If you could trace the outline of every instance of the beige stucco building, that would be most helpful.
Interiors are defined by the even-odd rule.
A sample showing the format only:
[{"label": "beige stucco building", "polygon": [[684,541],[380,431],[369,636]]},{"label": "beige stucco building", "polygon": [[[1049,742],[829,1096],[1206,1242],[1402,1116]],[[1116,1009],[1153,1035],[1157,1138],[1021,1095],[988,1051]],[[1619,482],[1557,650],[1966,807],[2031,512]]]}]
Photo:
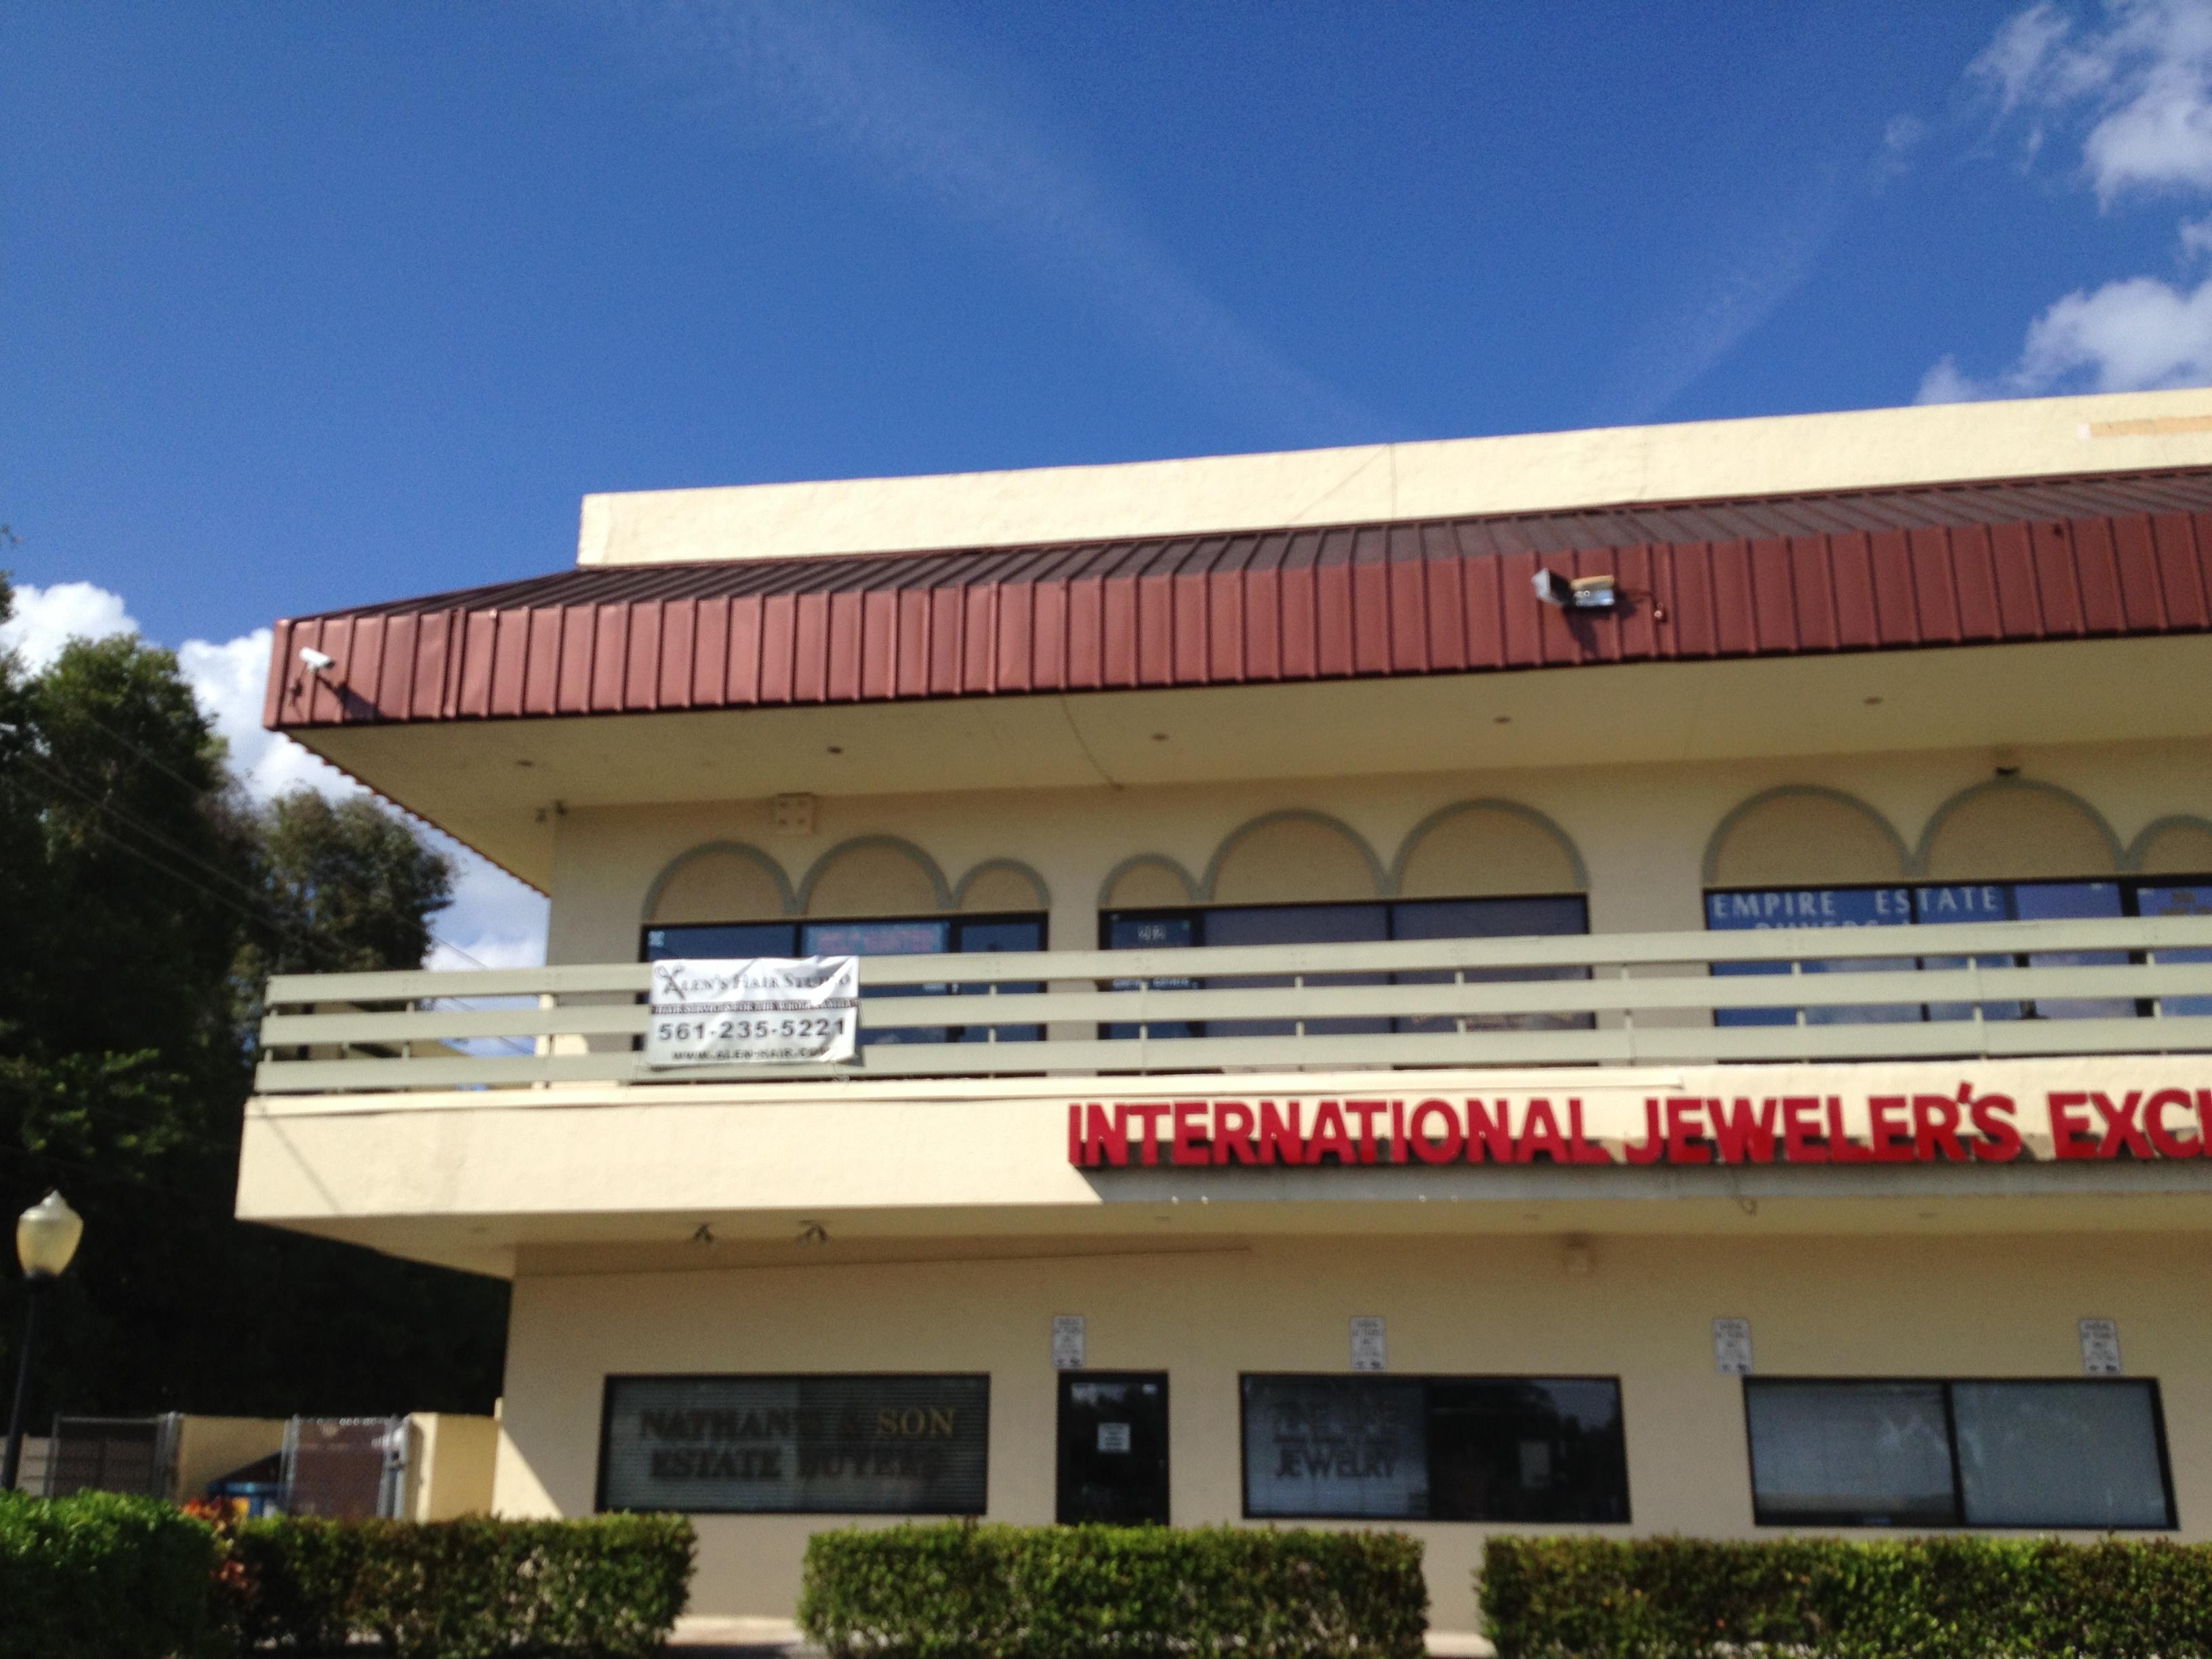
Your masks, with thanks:
[{"label": "beige stucco building", "polygon": [[[550,894],[545,969],[279,981],[240,1170],[240,1215],[511,1279],[515,1292],[495,1501],[518,1515],[676,1506],[699,1516],[701,1613],[787,1615],[811,1531],[904,1515],[1404,1527],[1426,1540],[1435,1625],[1474,1627],[1473,1569],[1488,1531],[1566,1527],[1750,1537],[1788,1528],[2006,1527],[2212,1537],[2212,1335],[2198,1309],[2212,1231],[2212,394],[2175,392],[1091,468],[586,497],[573,571],[278,625],[268,721]],[[848,1018],[692,986],[685,1014],[657,963],[858,956],[860,1047],[848,1060],[791,1057]],[[694,1021],[720,1058],[675,1066]]]}]

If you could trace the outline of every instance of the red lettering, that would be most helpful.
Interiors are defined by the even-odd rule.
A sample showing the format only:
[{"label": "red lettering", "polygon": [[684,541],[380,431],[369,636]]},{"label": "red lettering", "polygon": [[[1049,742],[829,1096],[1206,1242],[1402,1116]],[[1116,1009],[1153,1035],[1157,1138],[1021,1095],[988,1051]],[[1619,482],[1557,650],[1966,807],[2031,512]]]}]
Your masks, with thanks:
[{"label": "red lettering", "polygon": [[1554,1164],[1565,1163],[1568,1158],[1567,1148],[1548,1099],[1538,1096],[1529,1102],[1521,1132],[1515,1146],[1515,1160],[1520,1163],[1532,1163],[1540,1151]]},{"label": "red lettering", "polygon": [[[1438,1164],[1452,1161],[1460,1155],[1463,1139],[1457,1113],[1449,1103],[1439,1099],[1428,1099],[1413,1107],[1409,1127],[1412,1151],[1424,1163]],[[1440,1115],[1443,1121],[1443,1133],[1432,1139],[1426,1123],[1431,1114]]]},{"label": "red lettering", "polygon": [[1624,1144],[1624,1155],[1627,1162],[1633,1164],[1645,1164],[1657,1162],[1666,1150],[1661,1125],[1661,1103],[1656,1098],[1647,1097],[1645,1103],[1645,1138],[1641,1144]]},{"label": "red lettering", "polygon": [[1103,1103],[1092,1103],[1086,1107],[1083,1162],[1086,1166],[1096,1167],[1103,1163],[1114,1167],[1126,1167],[1128,1162],[1128,1135],[1124,1108],[1116,1104],[1109,1116]]},{"label": "red lettering", "polygon": [[1254,1141],[1254,1116],[1250,1107],[1243,1101],[1216,1101],[1213,1105],[1212,1159],[1217,1165],[1232,1162],[1249,1165],[1258,1161]]},{"label": "red lettering", "polygon": [[1974,1157],[1985,1161],[2013,1161],[2021,1156],[2024,1149],[2023,1139],[2012,1121],[2017,1106],[2009,1097],[1998,1094],[1978,1097],[1971,1104],[1972,1121],[1979,1138],[1972,1144]]},{"label": "red lettering", "polygon": [[2161,1157],[2178,1160],[2202,1156],[2204,1148],[2201,1135],[2179,1136],[2168,1130],[2164,1124],[2164,1111],[2170,1106],[2178,1107],[2185,1113],[2191,1109],[2191,1101],[2187,1092],[2179,1089],[2166,1089],[2152,1094],[2142,1108],[2143,1129],[2149,1141]]},{"label": "red lettering", "polygon": [[2101,1159],[2116,1158],[2124,1149],[2132,1157],[2152,1158],[2152,1149],[2135,1120],[2142,1101],[2142,1091],[2130,1091],[2118,1108],[2101,1091],[2092,1094],[2091,1103],[2106,1124],[2106,1132],[2096,1150],[2095,1157]]},{"label": "red lettering", "polygon": [[1913,1154],[1918,1161],[1936,1161],[1939,1154],[1948,1161],[1966,1162],[1971,1159],[1958,1133],[1961,1114],[1958,1102],[1951,1097],[1929,1094],[1916,1094],[1911,1100]]},{"label": "red lettering", "polygon": [[2096,1145],[2087,1138],[2089,1126],[2086,1116],[2076,1109],[2087,1106],[2088,1097],[2083,1092],[2051,1092],[2047,1095],[2047,1104],[2055,1156],[2061,1159],[2089,1159],[2096,1155]]},{"label": "red lettering", "polygon": [[1827,1097],[1826,1113],[1829,1127],[1827,1148],[1830,1161],[1838,1164],[1874,1162],[1878,1154],[1874,1150],[1852,1140],[1844,1131],[1840,1099],[1836,1097]]},{"label": "red lettering", "polygon": [[1287,1165],[1300,1165],[1306,1162],[1304,1137],[1301,1126],[1302,1107],[1297,1101],[1285,1102],[1279,1112],[1275,1102],[1263,1100],[1260,1104],[1261,1121],[1259,1145],[1261,1163],[1278,1163]]},{"label": "red lettering", "polygon": [[1465,1156],[1468,1162],[1511,1163],[1515,1158],[1506,1101],[1498,1101],[1494,1121],[1480,1100],[1470,1098],[1467,1103],[1468,1121],[1465,1145]]},{"label": "red lettering", "polygon": [[1364,1166],[1376,1163],[1376,1147],[1373,1127],[1374,1119],[1385,1109],[1386,1103],[1380,1100],[1365,1101],[1346,1100],[1344,1110],[1358,1118],[1359,1127],[1358,1137],[1358,1162]]},{"label": "red lettering", "polygon": [[1083,1153],[1081,1128],[1082,1106],[1080,1103],[1070,1103],[1068,1109],[1068,1161],[1073,1165],[1080,1165],[1085,1162]]},{"label": "red lettering", "polygon": [[1907,1103],[1905,1097],[1873,1097],[1869,1099],[1869,1110],[1871,1158],[1875,1161],[1897,1162],[1912,1161],[1912,1152],[1908,1138],[1910,1132],[1905,1119]]},{"label": "red lettering", "polygon": [[1613,1161],[1610,1153],[1601,1145],[1590,1141],[1585,1137],[1583,1104],[1578,1097],[1571,1097],[1568,1102],[1569,1125],[1568,1139],[1570,1161],[1577,1164],[1610,1164]]},{"label": "red lettering", "polygon": [[1795,1163],[1823,1163],[1828,1161],[1828,1152],[1820,1134],[1816,1115],[1820,1103],[1818,1097],[1786,1097],[1782,1102],[1785,1160]]},{"label": "red lettering", "polygon": [[1390,1142],[1392,1149],[1392,1162],[1402,1164],[1408,1161],[1408,1150],[1406,1144],[1406,1133],[1404,1108],[1402,1101],[1394,1100],[1390,1103],[1391,1124]]},{"label": "red lettering", "polygon": [[1667,1098],[1665,1150],[1668,1162],[1676,1164],[1706,1164],[1712,1161],[1711,1148],[1700,1143],[1698,1137],[1702,1126],[1696,1119],[1705,1103],[1699,1097],[1674,1097]]},{"label": "red lettering", "polygon": [[1204,1101],[1175,1102],[1172,1120],[1171,1164],[1179,1166],[1203,1164],[1212,1162],[1211,1149],[1205,1144],[1207,1108]]},{"label": "red lettering", "polygon": [[1708,1103],[1707,1109],[1722,1162],[1730,1164],[1753,1163],[1766,1164],[1773,1162],[1777,1102],[1771,1098],[1762,1101],[1755,1114],[1750,1099],[1737,1098],[1728,1103],[1717,1099]]},{"label": "red lettering", "polygon": [[1157,1144],[1158,1127],[1170,1110],[1165,1103],[1140,1103],[1117,1106],[1117,1116],[1123,1109],[1138,1123],[1138,1132],[1141,1137],[1139,1146],[1141,1163],[1148,1166],[1157,1164]]},{"label": "red lettering", "polygon": [[1319,1104],[1314,1127],[1307,1141],[1305,1163],[1318,1165],[1324,1153],[1334,1152],[1340,1166],[1355,1164],[1357,1153],[1345,1122],[1342,1108],[1337,1101],[1325,1100]]}]

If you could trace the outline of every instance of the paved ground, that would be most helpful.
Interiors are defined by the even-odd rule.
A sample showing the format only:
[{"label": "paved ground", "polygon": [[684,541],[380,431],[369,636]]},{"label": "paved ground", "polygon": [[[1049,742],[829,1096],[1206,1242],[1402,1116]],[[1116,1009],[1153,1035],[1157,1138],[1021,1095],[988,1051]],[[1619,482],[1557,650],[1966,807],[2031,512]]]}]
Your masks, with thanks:
[{"label": "paved ground", "polygon": [[[823,1659],[823,1650],[805,1643],[794,1624],[775,1620],[689,1618],[680,1620],[667,1650],[670,1659]],[[1431,1659],[1492,1659],[1495,1650],[1478,1633],[1431,1631],[1426,1642]]]}]

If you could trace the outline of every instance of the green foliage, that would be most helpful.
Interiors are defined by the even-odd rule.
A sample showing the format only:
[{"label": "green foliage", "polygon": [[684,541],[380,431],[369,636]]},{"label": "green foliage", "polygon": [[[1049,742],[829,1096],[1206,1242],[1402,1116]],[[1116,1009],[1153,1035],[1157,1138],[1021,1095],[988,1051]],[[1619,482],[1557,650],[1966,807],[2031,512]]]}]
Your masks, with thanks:
[{"label": "green foliage", "polygon": [[1079,1659],[1237,1654],[1245,1659],[1339,1659],[1346,1656],[1420,1659],[1427,1603],[1419,1541],[1395,1534],[1218,1528],[1024,1528],[946,1523],[819,1533],[809,1540],[799,1616],[803,1630],[839,1659]]},{"label": "green foliage", "polygon": [[690,1522],[674,1516],[611,1516],[562,1522],[472,1519],[435,1523],[274,1518],[240,1524],[231,1547],[240,1579],[240,1634],[246,1649],[263,1643],[307,1653],[341,1651],[351,1638],[375,1638],[394,1659],[492,1659],[492,1656],[589,1655],[620,1659],[655,1653],[685,1605],[696,1547]]},{"label": "green foliage", "polygon": [[2201,1659],[2212,1654],[2212,1547],[2112,1540],[2081,1547],[2045,1539],[1965,1535],[1893,1541],[1796,1539],[1741,1544],[1680,1539],[1491,1538],[1479,1579],[1486,1629],[1504,1659],[1681,1659],[1771,1650],[1812,1659]]},{"label": "green foliage", "polygon": [[210,1591],[221,1551],[211,1528],[154,1501],[97,1492],[52,1501],[0,1492],[0,1659],[201,1659],[214,1641]]},{"label": "green foliage", "polygon": [[[232,1217],[242,1104],[251,1087],[260,981],[270,971],[418,966],[431,914],[448,900],[451,866],[398,818],[364,798],[333,806],[309,794],[252,806],[228,775],[224,749],[167,652],[118,638],[71,644],[39,673],[0,653],[0,1218],[59,1188],[88,1220],[78,1261],[53,1290],[30,1409],[33,1424],[56,1412],[373,1414],[412,1409],[485,1412],[499,1390],[507,1307],[504,1285],[320,1240],[240,1226]],[[0,1375],[12,1375],[21,1321],[20,1279],[0,1274]]]}]

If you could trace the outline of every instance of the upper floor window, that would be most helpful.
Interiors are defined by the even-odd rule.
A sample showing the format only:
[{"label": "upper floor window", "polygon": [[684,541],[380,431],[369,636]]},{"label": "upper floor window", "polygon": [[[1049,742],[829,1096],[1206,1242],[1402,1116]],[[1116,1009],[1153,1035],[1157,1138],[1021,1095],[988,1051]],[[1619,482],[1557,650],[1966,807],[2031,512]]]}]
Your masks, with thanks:
[{"label": "upper floor window", "polygon": [[[1301,945],[1587,933],[1587,901],[1580,895],[1553,896],[1111,911],[1101,915],[1101,944],[1109,950],[1267,945]],[[1584,1013],[1354,1018],[1304,1021],[1309,1035],[1465,1030],[1588,1029],[1593,1018]],[[1304,975],[1308,985],[1366,985],[1496,981],[1588,978],[1587,967],[1416,970],[1391,973],[1325,973]],[[1236,1020],[1150,1023],[1144,1030],[1150,1037],[1289,1036],[1299,1029],[1292,1020]],[[1207,989],[1288,986],[1292,981],[1279,975],[1214,975],[1203,981]],[[1195,979],[1115,981],[1115,988],[1200,989]],[[1106,1028],[1108,1036],[1135,1036],[1138,1027],[1121,1024]]]},{"label": "upper floor window", "polygon": [[[819,956],[891,956],[1040,951],[1045,947],[1046,918],[1038,915],[952,915],[866,920],[809,920],[647,926],[643,933],[643,959],[786,957]],[[1039,1040],[1042,1030],[1035,1024],[992,1027],[915,1026],[861,1030],[860,1044]],[[912,986],[864,986],[864,999],[989,993],[993,987],[944,982]],[[1000,983],[995,989],[1003,994],[1042,990],[1041,983]]]},{"label": "upper floor window", "polygon": [[[2051,921],[2212,914],[2212,881],[2159,878],[2052,880],[1708,890],[1705,915],[1708,930],[1881,927],[1969,922]],[[1954,957],[1902,957],[1714,964],[1715,975],[1818,974],[1946,969],[2081,966],[2125,963],[2124,951],[2074,951]],[[1807,1024],[1893,1023],[1972,1018],[1973,1004],[1930,1004],[1719,1010],[1714,1016],[1718,1025],[1758,1025]],[[2149,1011],[2124,997],[1995,1000],[1981,1004],[1982,1017],[1990,1019],[2126,1018]],[[2212,997],[2168,1000],[2161,1012],[2174,1015],[2212,1012]],[[2212,951],[2179,950],[2153,954],[2155,961],[2212,960]]]}]

